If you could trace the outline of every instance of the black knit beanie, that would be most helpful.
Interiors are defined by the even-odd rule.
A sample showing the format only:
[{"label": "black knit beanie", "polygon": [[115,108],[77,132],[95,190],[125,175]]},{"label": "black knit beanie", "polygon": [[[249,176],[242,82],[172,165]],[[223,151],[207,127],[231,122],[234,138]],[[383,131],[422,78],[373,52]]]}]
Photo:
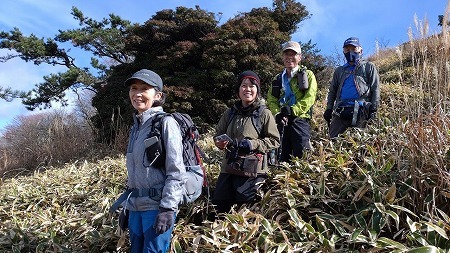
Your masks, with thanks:
[{"label": "black knit beanie", "polygon": [[252,79],[256,81],[256,83],[258,90],[258,94],[260,91],[260,79],[258,75],[255,72],[248,70],[243,72],[238,76],[238,81],[235,87],[235,93],[237,93],[239,92],[239,88],[243,79],[247,78]]}]

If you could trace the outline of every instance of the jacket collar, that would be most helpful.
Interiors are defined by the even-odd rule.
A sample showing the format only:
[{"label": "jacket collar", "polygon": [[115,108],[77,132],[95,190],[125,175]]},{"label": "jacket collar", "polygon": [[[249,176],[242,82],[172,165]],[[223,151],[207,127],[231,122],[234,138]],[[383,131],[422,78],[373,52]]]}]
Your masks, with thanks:
[{"label": "jacket collar", "polygon": [[254,102],[250,105],[244,108],[242,105],[242,104],[241,100],[236,101],[234,105],[233,106],[236,110],[242,114],[245,114],[250,113],[257,109],[261,106],[264,105],[264,101],[260,99],[260,100]]},{"label": "jacket collar", "polygon": [[160,106],[156,106],[158,107],[153,107],[139,114],[135,114],[134,120],[136,121],[134,122],[139,122],[140,125],[144,124],[147,120],[155,115],[163,112],[163,108]]}]

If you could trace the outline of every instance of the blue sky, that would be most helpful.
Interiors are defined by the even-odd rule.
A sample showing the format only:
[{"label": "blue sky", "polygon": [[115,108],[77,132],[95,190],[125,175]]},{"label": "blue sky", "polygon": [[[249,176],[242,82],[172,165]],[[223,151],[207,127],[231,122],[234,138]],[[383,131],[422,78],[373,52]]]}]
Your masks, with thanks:
[{"label": "blue sky", "polygon": [[[323,55],[334,55],[341,52],[342,43],[347,38],[353,36],[359,37],[366,56],[374,53],[376,42],[382,47],[394,47],[408,40],[408,28],[412,28],[413,32],[418,34],[414,21],[415,15],[422,24],[426,19],[429,26],[429,35],[439,31],[437,16],[444,13],[449,0],[362,0],[358,1],[326,0],[305,0],[300,2],[307,7],[311,17],[300,24],[298,31],[293,35],[292,39],[297,41],[306,42],[311,39]],[[10,31],[16,26],[26,35],[34,34],[38,37],[53,37],[61,30],[78,28],[78,22],[70,15],[71,7],[75,6],[83,12],[85,16],[100,20],[113,13],[134,23],[142,23],[149,19],[158,11],[165,9],[174,9],[178,6],[184,6],[193,8],[198,4],[202,9],[215,13],[222,13],[222,23],[240,12],[247,12],[254,8],[272,6],[272,0],[145,0],[63,0],[3,0],[0,10],[0,31]],[[0,63],[0,86],[23,90],[30,90],[38,83],[43,81],[42,76],[65,70],[54,66],[36,66],[31,63],[26,63],[18,59],[14,59],[5,63]],[[0,132],[7,124],[12,124],[14,119],[19,115],[24,115],[37,112],[28,112],[19,100],[11,102],[0,100]],[[90,57],[80,50],[72,49],[78,64],[88,64]],[[0,55],[5,55],[8,51],[0,49]]]}]

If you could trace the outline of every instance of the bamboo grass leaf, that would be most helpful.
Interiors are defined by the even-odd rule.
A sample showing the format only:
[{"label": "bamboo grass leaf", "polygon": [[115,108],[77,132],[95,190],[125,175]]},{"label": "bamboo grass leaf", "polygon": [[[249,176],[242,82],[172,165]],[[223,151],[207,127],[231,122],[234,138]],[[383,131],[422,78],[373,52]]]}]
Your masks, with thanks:
[{"label": "bamboo grass leaf", "polygon": [[305,225],[304,226],[304,222],[298,214],[296,210],[295,209],[292,209],[288,210],[289,215],[291,219],[294,223],[298,229],[298,230],[302,230]]},{"label": "bamboo grass leaf", "polygon": [[417,223],[412,221],[409,217],[409,216],[406,217],[407,223],[408,225],[410,230],[412,233],[416,232],[418,228],[417,227],[418,224]]},{"label": "bamboo grass leaf", "polygon": [[396,187],[395,183],[393,183],[388,190],[384,198],[386,202],[390,203],[391,205],[394,202],[396,194]]},{"label": "bamboo grass leaf", "polygon": [[408,253],[434,253],[441,252],[434,246],[423,246],[425,247],[420,247],[412,249],[405,251]]},{"label": "bamboo grass leaf", "polygon": [[396,249],[407,250],[408,248],[402,244],[398,242],[388,238],[384,237],[380,237],[376,242],[376,246],[380,248],[385,248]]},{"label": "bamboo grass leaf", "polygon": [[399,216],[396,214],[398,213],[396,213],[391,210],[386,210],[386,214],[393,218],[396,224],[397,231],[399,228],[400,219]]},{"label": "bamboo grass leaf", "polygon": [[261,222],[261,223],[265,229],[265,230],[268,234],[272,235],[274,230],[273,230],[272,226],[269,221],[270,220],[268,220],[264,218],[263,218]]},{"label": "bamboo grass leaf", "polygon": [[436,225],[429,222],[424,222],[424,223],[427,227],[427,231],[435,231],[440,235],[446,239],[448,240],[449,238],[446,233],[444,229],[440,227],[439,227]]},{"label": "bamboo grass leaf", "polygon": [[290,208],[294,208],[296,203],[296,200],[294,196],[288,191],[287,193],[286,191],[286,196],[288,203],[288,204]]},{"label": "bamboo grass leaf", "polygon": [[351,235],[350,234],[350,239],[353,241],[357,239],[358,236],[362,233],[363,229],[355,229]]},{"label": "bamboo grass leaf", "polygon": [[408,209],[404,207],[396,205],[390,204],[388,204],[388,206],[399,210],[404,211],[416,217],[418,217],[417,215]]},{"label": "bamboo grass leaf", "polygon": [[326,182],[324,173],[321,173],[319,185],[319,194],[321,197],[325,196],[325,186],[326,188],[325,184]]},{"label": "bamboo grass leaf", "polygon": [[286,243],[282,243],[278,245],[277,250],[277,251],[275,252],[280,253],[284,251],[288,248],[288,245]]}]

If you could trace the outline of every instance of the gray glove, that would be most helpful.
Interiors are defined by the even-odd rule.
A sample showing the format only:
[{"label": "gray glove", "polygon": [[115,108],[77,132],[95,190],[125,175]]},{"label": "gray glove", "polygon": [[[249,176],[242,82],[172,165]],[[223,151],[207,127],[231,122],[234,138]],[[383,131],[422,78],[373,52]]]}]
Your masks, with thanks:
[{"label": "gray glove", "polygon": [[174,223],[174,211],[170,209],[162,208],[161,207],[155,221],[154,227],[157,234],[161,234],[167,231]]},{"label": "gray glove", "polygon": [[128,227],[129,215],[129,211],[127,208],[126,210],[122,210],[120,211],[119,220],[119,227],[120,227],[122,231],[126,231]]}]

